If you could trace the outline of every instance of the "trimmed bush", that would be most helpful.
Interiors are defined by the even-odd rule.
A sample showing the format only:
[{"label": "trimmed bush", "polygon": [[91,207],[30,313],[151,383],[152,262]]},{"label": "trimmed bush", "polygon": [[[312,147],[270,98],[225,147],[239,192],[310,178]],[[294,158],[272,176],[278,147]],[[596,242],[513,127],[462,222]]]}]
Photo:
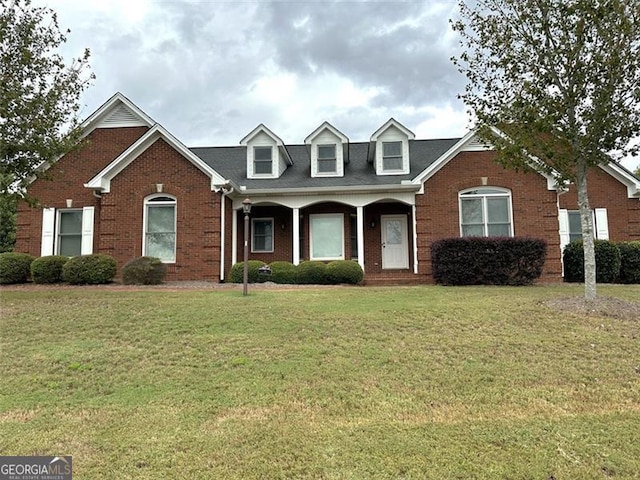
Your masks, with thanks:
[{"label": "trimmed bush", "polygon": [[325,273],[326,283],[333,284],[357,284],[362,281],[364,274],[362,269],[358,262],[351,260],[337,260],[331,262],[327,265]]},{"label": "trimmed bush", "polygon": [[163,282],[167,272],[167,266],[159,258],[146,256],[143,256],[132,259],[125,264],[122,269],[122,283],[127,285],[131,284],[142,285],[156,285]]},{"label": "trimmed bush", "polygon": [[326,279],[325,274],[327,266],[326,264],[320,261],[302,261],[297,267],[296,284],[326,284]]},{"label": "trimmed bush", "polygon": [[293,263],[284,261],[273,261],[269,266],[272,272],[271,276],[269,280],[279,284],[296,284],[296,279],[297,271],[296,267]]},{"label": "trimmed bush", "polygon": [[619,277],[619,282],[627,284],[640,284],[640,241],[632,241],[630,242],[623,242],[618,244],[621,258]]},{"label": "trimmed bush", "polygon": [[[614,283],[618,278],[621,264],[620,257],[620,251],[617,245],[607,240],[594,240],[594,244],[596,265],[596,283]],[[576,240],[566,246],[563,253],[564,277],[566,282],[584,282],[584,261],[583,240]]]},{"label": "trimmed bush", "polygon": [[62,273],[63,267],[69,259],[68,257],[64,256],[53,255],[36,258],[31,264],[30,269],[32,281],[38,284],[49,284],[62,282]]},{"label": "trimmed bush", "polygon": [[26,283],[30,273],[30,265],[34,259],[31,255],[23,253],[7,252],[3,253],[0,253],[0,284],[9,284]]},{"label": "trimmed bush", "polygon": [[63,267],[63,280],[71,284],[105,284],[111,282],[115,276],[117,268],[116,262],[114,258],[108,255],[102,254],[95,254],[91,255],[84,255],[71,258]]},{"label": "trimmed bush", "polygon": [[464,237],[439,240],[433,243],[431,247],[433,276],[436,283],[447,285],[528,285],[541,276],[546,256],[546,244],[544,240],[531,238],[483,237]]},{"label": "trimmed bush", "polygon": [[[259,268],[263,267],[265,263],[258,260],[248,260],[248,283],[262,283],[270,279],[264,275],[259,274]],[[243,283],[243,274],[244,262],[238,262],[232,266],[229,276],[230,283]]]}]

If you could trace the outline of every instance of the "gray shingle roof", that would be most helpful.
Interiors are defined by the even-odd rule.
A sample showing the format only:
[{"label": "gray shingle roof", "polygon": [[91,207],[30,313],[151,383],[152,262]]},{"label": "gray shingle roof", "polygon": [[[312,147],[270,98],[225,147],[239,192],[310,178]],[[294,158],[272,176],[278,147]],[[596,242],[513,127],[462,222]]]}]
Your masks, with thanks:
[{"label": "gray shingle roof", "polygon": [[349,143],[349,162],[344,164],[344,177],[311,177],[311,162],[309,150],[306,145],[287,145],[286,148],[293,161],[293,165],[288,167],[281,177],[276,179],[247,179],[246,146],[226,147],[197,147],[189,149],[220,174],[238,185],[244,185],[249,189],[283,189],[307,187],[335,187],[393,185],[400,185],[403,180],[410,180],[414,178],[460,140],[458,137],[451,139],[423,140],[409,140],[410,162],[410,173],[405,175],[396,175],[376,176],[373,164],[367,162],[367,156],[370,146],[369,142]]}]

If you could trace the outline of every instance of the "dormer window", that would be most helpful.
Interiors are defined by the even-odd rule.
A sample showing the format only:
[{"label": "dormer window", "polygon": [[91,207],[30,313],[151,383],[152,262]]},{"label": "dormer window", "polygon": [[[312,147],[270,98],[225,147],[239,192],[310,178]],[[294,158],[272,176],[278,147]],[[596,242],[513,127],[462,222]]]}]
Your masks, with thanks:
[{"label": "dormer window", "polygon": [[317,159],[318,165],[318,173],[336,173],[337,169],[336,144],[331,145],[318,145],[318,155]]},{"label": "dormer window", "polygon": [[382,142],[383,150],[383,171],[401,171],[403,168],[402,143],[401,141],[396,141],[392,142]]},{"label": "dormer window", "polygon": [[254,149],[254,174],[259,175],[261,174],[272,175],[273,169],[272,150],[272,146],[255,146]]},{"label": "dormer window", "polygon": [[377,175],[405,175],[410,173],[409,144],[410,140],[415,139],[415,135],[409,130],[401,124],[392,118],[383,125],[371,136],[369,148],[368,161],[373,163]]}]

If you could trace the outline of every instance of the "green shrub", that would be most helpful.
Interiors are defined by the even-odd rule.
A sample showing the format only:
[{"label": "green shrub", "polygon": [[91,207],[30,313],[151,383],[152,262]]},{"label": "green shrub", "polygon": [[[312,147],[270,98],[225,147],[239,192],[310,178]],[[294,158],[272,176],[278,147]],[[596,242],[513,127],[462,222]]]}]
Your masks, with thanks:
[{"label": "green shrub", "polygon": [[284,261],[273,261],[269,266],[271,270],[271,274],[270,281],[280,284],[295,284],[297,280],[297,268],[293,263]]},{"label": "green shrub", "polygon": [[35,259],[31,255],[23,253],[7,252],[3,253],[0,253],[0,284],[7,284],[26,283],[29,276],[31,263]]},{"label": "green shrub", "polygon": [[110,282],[114,277],[116,273],[117,267],[115,259],[109,255],[101,254],[95,254],[91,255],[84,255],[71,258],[63,267],[63,280],[71,284],[105,284]]},{"label": "green shrub", "polygon": [[326,283],[333,284],[357,284],[362,281],[364,274],[362,269],[358,262],[351,260],[338,260],[330,262],[327,266],[325,273]]},{"label": "green shrub", "polygon": [[[596,267],[596,282],[601,283],[614,283],[617,279],[619,275],[621,262],[620,259],[620,251],[617,245],[607,240],[595,240],[594,243]],[[583,244],[582,240],[576,240],[566,246],[563,253],[564,277],[566,282],[584,282],[584,257]]]},{"label": "green shrub", "polygon": [[63,267],[69,259],[68,257],[64,256],[53,255],[36,258],[31,264],[30,268],[32,281],[38,284],[49,284],[62,282],[62,273]]},{"label": "green shrub", "polygon": [[326,279],[325,274],[327,266],[326,264],[320,261],[302,261],[297,267],[296,284],[326,284]]},{"label": "green shrub", "polygon": [[433,272],[434,279],[438,284],[451,285],[526,285],[530,284],[541,275],[546,257],[546,244],[544,240],[532,238],[506,237],[465,237],[459,238],[442,239],[433,243],[431,247]]},{"label": "green shrub", "polygon": [[618,244],[621,256],[621,261],[619,277],[619,282],[627,284],[640,284],[640,241],[633,241],[629,242],[623,242]]},{"label": "green shrub", "polygon": [[[270,279],[264,275],[259,274],[259,269],[265,265],[264,262],[257,260],[248,260],[248,283],[262,283]],[[235,283],[243,283],[243,274],[244,262],[238,262],[232,266],[229,277],[230,282]]]},{"label": "green shrub", "polygon": [[167,266],[159,258],[153,257],[143,256],[132,259],[125,264],[122,269],[122,284],[155,285],[163,282],[167,272]]}]

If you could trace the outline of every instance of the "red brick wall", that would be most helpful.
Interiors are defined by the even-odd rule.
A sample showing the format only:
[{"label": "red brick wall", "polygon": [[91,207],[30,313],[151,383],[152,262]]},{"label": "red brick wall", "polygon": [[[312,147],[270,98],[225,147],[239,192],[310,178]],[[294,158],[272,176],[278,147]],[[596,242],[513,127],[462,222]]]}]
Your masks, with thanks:
[{"label": "red brick wall", "polygon": [[517,173],[512,170],[505,169],[493,162],[494,152],[462,152],[453,159],[425,183],[425,194],[416,196],[418,232],[418,248],[419,272],[426,276],[427,281],[432,281],[430,247],[433,241],[444,238],[460,236],[458,193],[467,188],[483,186],[482,177],[487,177],[487,186],[501,187],[511,189],[514,229],[515,236],[527,236],[546,239],[548,246],[547,257],[543,273],[543,280],[560,280],[561,271],[556,192],[547,190],[547,180],[537,173]]},{"label": "red brick wall", "polygon": [[[640,200],[627,198],[627,187],[598,167],[590,170],[587,177],[587,185],[590,208],[607,208],[609,235],[611,240],[617,241],[640,240]],[[559,200],[560,208],[571,210],[578,210],[576,186],[571,184],[568,192],[560,196]]]},{"label": "red brick wall", "polygon": [[209,178],[163,140],[158,140],[115,177],[111,181],[111,193],[103,194],[100,219],[101,229],[98,251],[114,256],[120,267],[132,258],[142,255],[144,198],[156,192],[156,184],[163,183],[163,193],[174,196],[177,202],[176,247],[176,262],[168,265],[167,280],[203,280],[218,281],[220,268],[220,193],[211,192]]},{"label": "red brick wall", "polygon": [[[48,179],[38,179],[30,185],[29,194],[38,199],[43,207],[66,208],[66,199],[72,199],[74,209],[89,206],[96,206],[94,229],[94,251],[97,250],[99,232],[99,201],[90,190],[82,185],[87,182],[147,131],[147,127],[130,127],[113,129],[96,129],[86,138],[85,143],[80,149],[65,156],[47,170]],[[18,209],[16,251],[25,252],[39,257],[41,250],[42,208],[33,208],[21,202]]]}]

